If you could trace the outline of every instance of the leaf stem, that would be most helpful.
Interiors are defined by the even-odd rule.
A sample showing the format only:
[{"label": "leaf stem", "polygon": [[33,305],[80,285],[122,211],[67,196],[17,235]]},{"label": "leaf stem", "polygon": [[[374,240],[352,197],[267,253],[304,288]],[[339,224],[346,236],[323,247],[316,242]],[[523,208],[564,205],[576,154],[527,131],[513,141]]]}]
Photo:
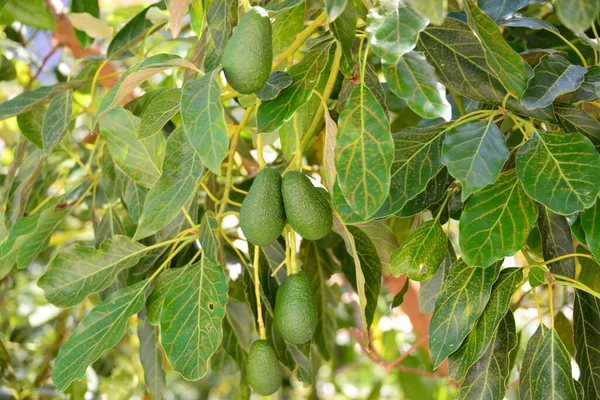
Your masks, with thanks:
[{"label": "leaf stem", "polygon": [[547,28],[543,28],[543,29],[556,35],[557,36],[566,44],[577,54],[581,61],[583,66],[588,69],[588,65],[587,62],[580,51],[568,40],[561,34],[560,33]]},{"label": "leaf stem", "polygon": [[579,289],[600,299],[600,293],[595,291],[586,285],[578,281],[568,277],[557,274],[552,274],[555,279],[556,279],[556,283],[560,284],[564,286],[570,286],[576,289]]},{"label": "leaf stem", "polygon": [[295,41],[283,52],[279,55],[275,57],[272,66],[272,70],[275,70],[282,62],[286,60],[293,55],[318,28],[327,18],[327,14],[323,12],[310,24],[300,33],[296,37]]},{"label": "leaf stem", "polygon": [[259,265],[260,247],[255,245],[254,252],[254,263],[253,261],[254,279],[255,293],[257,309],[257,320],[259,328],[259,335],[260,339],[265,340],[266,338],[266,332],[263,320],[262,313],[262,309],[260,288]]},{"label": "leaf stem", "polygon": [[266,165],[264,158],[263,151],[263,136],[260,132],[257,135],[257,155],[259,167],[261,169],[263,169]]}]

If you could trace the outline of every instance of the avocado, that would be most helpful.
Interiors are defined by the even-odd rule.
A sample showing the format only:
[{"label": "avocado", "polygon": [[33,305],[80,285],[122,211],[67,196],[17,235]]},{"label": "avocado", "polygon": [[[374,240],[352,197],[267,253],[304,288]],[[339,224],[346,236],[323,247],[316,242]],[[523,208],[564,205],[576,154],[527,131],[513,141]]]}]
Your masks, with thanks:
[{"label": "avocado", "polygon": [[236,29],[225,47],[222,59],[222,65],[227,81],[233,89],[242,94],[251,94],[262,88],[267,81],[270,74],[273,58],[271,22],[266,11],[260,7],[252,7],[241,19]]},{"label": "avocado", "polygon": [[281,191],[282,179],[279,173],[274,170],[266,167],[257,174],[251,187],[242,204],[240,211],[240,226],[244,235],[250,243],[259,246],[268,246],[279,237],[285,226],[286,222]]},{"label": "avocado", "polygon": [[287,278],[277,291],[274,314],[274,322],[277,330],[285,340],[298,345],[308,342],[312,338],[317,326],[317,313],[309,280],[303,272],[295,274],[287,277]]},{"label": "avocado", "polygon": [[273,347],[265,340],[257,340],[252,345],[249,352],[246,367],[247,378],[248,382],[255,392],[261,395],[266,396],[273,394],[281,387],[282,381],[282,369]]},{"label": "avocado", "polygon": [[316,240],[325,237],[331,230],[333,220],[331,207],[325,196],[316,188],[313,185],[308,177],[302,173],[297,171],[290,171],[283,177],[282,186],[282,192],[285,211],[289,223],[296,232],[305,239],[312,240]]}]

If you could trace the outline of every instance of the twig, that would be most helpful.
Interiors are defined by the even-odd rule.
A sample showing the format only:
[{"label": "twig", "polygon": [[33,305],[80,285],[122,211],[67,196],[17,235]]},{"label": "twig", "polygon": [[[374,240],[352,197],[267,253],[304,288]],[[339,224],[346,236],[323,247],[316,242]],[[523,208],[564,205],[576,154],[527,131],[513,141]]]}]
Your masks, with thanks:
[{"label": "twig", "polygon": [[30,78],[28,83],[27,84],[24,88],[24,90],[30,90],[34,82],[36,81],[50,59],[56,52],[59,48],[58,45],[56,45],[52,47],[52,48],[46,55],[43,59],[41,63],[34,76],[31,75],[31,69],[29,74]]}]

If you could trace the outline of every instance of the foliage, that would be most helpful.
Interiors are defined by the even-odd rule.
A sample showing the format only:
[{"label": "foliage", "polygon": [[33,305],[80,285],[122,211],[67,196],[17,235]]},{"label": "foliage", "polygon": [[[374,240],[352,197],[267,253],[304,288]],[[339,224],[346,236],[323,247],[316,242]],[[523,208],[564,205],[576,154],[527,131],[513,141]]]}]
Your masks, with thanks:
[{"label": "foliage", "polygon": [[[172,398],[251,398],[249,382],[261,381],[256,361],[247,366],[251,345],[260,337],[270,363],[281,363],[284,377],[279,398],[528,399],[596,399],[600,397],[600,75],[599,0],[326,0],[322,2],[295,0],[167,0],[127,7],[90,0],[72,0],[70,10],[53,1],[0,0],[0,197],[0,398]],[[275,175],[302,171],[327,190],[318,191],[303,181],[325,217],[296,212],[275,242],[259,248],[245,240],[239,225],[239,210],[259,170],[269,166]],[[272,38],[258,38],[273,64],[266,84],[254,94],[237,93],[221,70],[224,53],[238,72],[247,67],[244,48],[224,51],[241,18],[253,5],[263,7],[271,22]],[[304,272],[304,297],[315,299],[310,322],[317,330],[307,344],[284,341],[275,321],[277,292],[290,273]],[[328,222],[316,241],[301,238],[292,228]],[[286,191],[284,200],[302,205],[303,194]],[[255,220],[261,221],[261,201],[254,201]],[[329,201],[334,227],[324,238],[329,225]]]}]

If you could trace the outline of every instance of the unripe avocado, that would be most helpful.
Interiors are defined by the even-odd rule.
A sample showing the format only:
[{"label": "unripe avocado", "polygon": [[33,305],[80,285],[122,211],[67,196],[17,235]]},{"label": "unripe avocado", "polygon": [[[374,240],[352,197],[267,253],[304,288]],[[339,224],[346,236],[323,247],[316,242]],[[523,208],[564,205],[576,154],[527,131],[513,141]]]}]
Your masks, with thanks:
[{"label": "unripe avocado", "polygon": [[279,173],[274,170],[266,167],[257,174],[251,187],[247,195],[242,204],[240,211],[240,226],[245,236],[250,243],[260,246],[267,246],[277,239],[283,230],[286,222],[281,191],[282,179]]},{"label": "unripe avocado", "polygon": [[246,366],[247,378],[248,382],[255,392],[261,395],[266,396],[273,394],[281,387],[282,381],[282,369],[273,347],[265,340],[257,340],[251,346],[248,357]]},{"label": "unripe avocado", "polygon": [[288,172],[283,178],[282,187],[282,192],[285,211],[288,222],[297,233],[304,238],[310,240],[316,240],[325,237],[331,230],[333,220],[331,206],[319,189],[315,188],[308,177],[302,173],[297,171]]},{"label": "unripe avocado", "polygon": [[310,283],[306,275],[302,272],[288,276],[284,283],[280,286],[277,292],[274,314],[274,322],[278,331],[285,340],[298,345],[308,342],[312,338],[317,326],[317,313]]},{"label": "unripe avocado", "polygon": [[223,70],[229,84],[238,92],[244,94],[252,94],[264,86],[270,74],[273,58],[271,22],[266,11],[260,7],[254,7],[243,16],[225,48],[222,59]]}]

